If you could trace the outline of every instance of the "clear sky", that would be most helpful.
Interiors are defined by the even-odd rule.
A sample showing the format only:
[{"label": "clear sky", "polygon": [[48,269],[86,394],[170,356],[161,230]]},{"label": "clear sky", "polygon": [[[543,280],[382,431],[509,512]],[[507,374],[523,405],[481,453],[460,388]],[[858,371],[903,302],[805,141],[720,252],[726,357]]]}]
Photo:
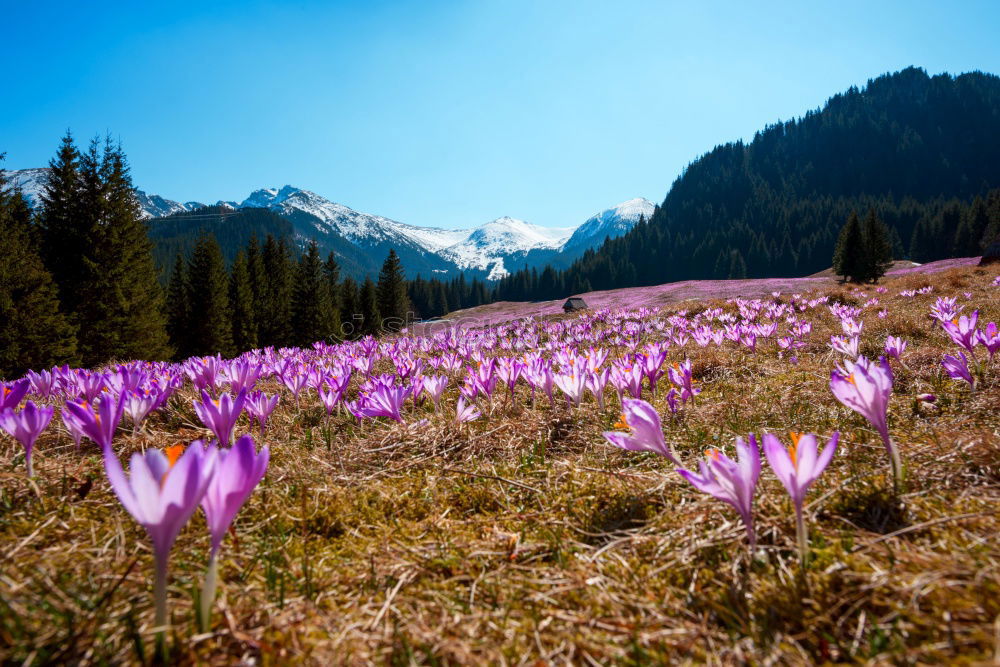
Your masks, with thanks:
[{"label": "clear sky", "polygon": [[579,223],[597,211],[639,195],[659,203],[683,166],[718,143],[751,136],[762,125],[802,114],[835,93],[885,72],[917,64],[932,73],[980,70],[1000,73],[1000,0],[960,2],[731,2],[498,0],[386,2],[281,1],[57,2],[3,2],[4,74],[0,88],[0,152],[7,151],[7,169],[45,165],[67,127],[84,143],[95,134],[109,132],[124,143],[138,188],[182,201],[243,200],[252,189],[291,183],[357,209],[414,224],[465,228],[506,214],[552,227]]}]

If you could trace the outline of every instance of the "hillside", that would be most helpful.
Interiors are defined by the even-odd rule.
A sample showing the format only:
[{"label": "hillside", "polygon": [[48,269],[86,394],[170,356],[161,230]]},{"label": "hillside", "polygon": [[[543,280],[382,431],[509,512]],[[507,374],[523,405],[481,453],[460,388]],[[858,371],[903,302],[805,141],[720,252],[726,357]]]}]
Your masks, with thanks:
[{"label": "hillside", "polygon": [[[759,300],[706,297],[664,309],[618,307],[550,321],[524,321],[479,329],[250,352],[233,361],[199,357],[180,365],[137,361],[99,371],[53,369],[54,383],[32,376],[30,400],[75,414],[91,410],[88,391],[100,393],[101,424],[112,422],[104,451],[54,418],[34,446],[30,479],[22,446],[5,436],[0,452],[0,547],[5,557],[0,586],[0,664],[151,664],[157,628],[168,624],[165,664],[613,665],[991,664],[996,655],[1000,549],[1000,358],[991,358],[1000,307],[997,268],[954,266],[948,270],[890,276],[878,287],[853,288],[820,281],[809,294],[786,291]],[[241,440],[222,462],[267,457],[258,477],[233,466],[233,512],[223,524],[198,505],[190,465],[205,440],[230,428]],[[860,385],[869,365],[830,345],[848,330],[860,332],[853,344],[868,358],[883,354],[889,335],[907,344],[881,368],[884,403],[868,419],[839,401],[830,384]],[[941,365],[963,348],[930,314],[935,306],[977,316],[985,342],[973,346],[975,389]],[[189,510],[173,509],[163,621],[156,620],[153,547],[139,520],[170,503]],[[220,425],[205,386],[228,411],[239,386],[278,403],[259,430],[239,394],[232,426]],[[794,503],[782,482],[775,452],[814,482],[805,492],[801,539],[797,541]],[[167,396],[148,416],[111,416],[128,383],[142,383],[133,395]],[[216,595],[204,628],[197,623],[198,597],[216,538],[220,543]],[[894,485],[889,453],[870,420],[881,418],[905,465],[905,476]],[[710,465],[718,471],[715,487],[684,477]],[[738,484],[742,516],[723,499]],[[179,443],[191,443],[172,468],[161,449],[176,457]],[[126,464],[134,496],[122,490]],[[849,383],[835,368],[854,368]]]},{"label": "hillside", "polygon": [[[661,308],[685,302],[709,299],[748,298],[767,298],[773,293],[806,292],[823,289],[836,289],[841,282],[830,270],[825,271],[806,277],[727,280],[703,280],[681,281],[652,286],[616,289],[567,294],[582,297],[591,310],[607,308]],[[551,318],[561,316],[565,298],[530,302],[500,301],[481,306],[451,312],[446,316],[418,326],[422,331],[457,326],[474,327],[499,324],[529,317]],[[917,266],[909,262],[899,262],[886,273],[887,278],[916,274],[931,274],[950,269],[976,265],[979,257],[942,260]]]},{"label": "hillside", "polygon": [[[572,291],[582,286],[594,289],[657,284],[679,280],[807,275],[828,267],[837,233],[851,211],[874,207],[892,228],[897,257],[925,261],[974,254],[982,238],[965,239],[959,230],[988,207],[977,208],[973,201],[1000,184],[1000,77],[982,73],[928,76],[922,69],[911,68],[871,80],[863,89],[851,88],[803,117],[764,128],[749,142],[738,141],[718,146],[690,164],[674,183],[647,225],[641,225],[580,259],[558,279]],[[536,286],[517,275],[501,284],[501,298],[543,298],[546,283]],[[994,226],[1000,221],[1000,196],[998,192],[991,201]],[[956,208],[958,202],[966,202],[965,211]]]}]

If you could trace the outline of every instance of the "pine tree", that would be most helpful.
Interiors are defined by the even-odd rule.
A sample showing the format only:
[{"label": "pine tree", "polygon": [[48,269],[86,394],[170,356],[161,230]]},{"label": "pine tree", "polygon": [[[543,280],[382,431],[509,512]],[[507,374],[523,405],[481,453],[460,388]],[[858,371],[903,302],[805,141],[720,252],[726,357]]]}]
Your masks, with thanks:
[{"label": "pine tree", "polygon": [[56,285],[42,260],[31,227],[31,210],[20,192],[10,192],[2,171],[0,171],[0,378],[14,379],[30,369],[40,369],[60,364],[77,362],[75,329],[60,310]]},{"label": "pine tree", "polygon": [[340,288],[339,284],[340,274],[340,269],[333,252],[330,252],[323,266],[323,272],[328,291],[330,306],[330,313],[329,315],[331,327],[328,335],[333,336],[337,335],[341,318],[340,313]]},{"label": "pine tree", "polygon": [[264,346],[284,347],[292,345],[292,308],[294,266],[285,240],[278,241],[269,235],[263,248],[263,288],[262,307],[258,315],[260,326],[259,343]]},{"label": "pine tree", "polygon": [[380,273],[376,289],[377,309],[382,318],[382,328],[388,331],[397,331],[406,326],[410,308],[407,293],[407,283],[400,260],[394,250],[390,249]]},{"label": "pine tree", "polygon": [[745,279],[747,275],[747,268],[746,263],[742,255],[738,249],[732,249],[730,252],[730,259],[728,271],[728,279]]},{"label": "pine tree", "polygon": [[293,341],[297,346],[304,347],[318,341],[327,339],[331,334],[331,311],[329,285],[323,272],[323,266],[321,262],[317,242],[314,240],[309,243],[306,251],[300,258],[295,277],[293,303]]},{"label": "pine tree", "polygon": [[250,286],[254,299],[253,303],[257,324],[256,336],[260,345],[262,321],[266,306],[265,302],[266,282],[262,253],[256,234],[249,238],[246,249],[246,260]]},{"label": "pine tree", "polygon": [[258,330],[254,296],[246,256],[242,250],[237,253],[230,273],[229,296],[231,311],[232,333],[233,345],[237,354],[256,348],[258,344],[257,334]]},{"label": "pine tree", "polygon": [[110,360],[165,359],[171,355],[163,309],[163,300],[146,225],[142,220],[123,150],[107,139],[100,157],[96,139],[81,160],[80,222],[87,235],[82,251],[84,276],[77,292],[79,300],[75,315],[80,327],[79,337],[81,354],[85,365],[96,365]]},{"label": "pine tree", "polygon": [[363,324],[360,306],[360,298],[358,285],[352,278],[348,277],[340,284],[339,295],[341,325],[338,337],[342,339],[355,339],[360,336]]},{"label": "pine tree", "polygon": [[863,275],[863,281],[877,282],[886,272],[892,263],[892,245],[889,230],[885,223],[877,216],[874,208],[870,208],[862,226],[862,236],[864,244],[864,255],[865,261]]},{"label": "pine tree", "polygon": [[192,355],[233,355],[232,325],[229,298],[229,280],[220,248],[214,236],[202,236],[195,247],[188,267],[188,301],[190,305],[190,321],[189,332]]},{"label": "pine tree", "polygon": [[376,286],[367,276],[359,292],[359,309],[362,316],[361,335],[379,335],[382,331],[382,317],[378,305],[377,290]]},{"label": "pine tree", "polygon": [[170,342],[179,358],[185,358],[193,354],[190,339],[190,315],[189,292],[186,263],[182,255],[178,252],[169,280],[167,290],[167,329]]},{"label": "pine tree", "polygon": [[860,222],[856,213],[852,211],[838,238],[833,257],[833,267],[835,274],[841,276],[845,281],[860,282],[865,279],[866,271],[866,258],[865,245]]},{"label": "pine tree", "polygon": [[83,278],[83,268],[81,250],[85,245],[86,230],[82,229],[78,216],[80,188],[80,155],[74,143],[71,133],[67,131],[61,142],[57,155],[49,163],[50,172],[40,197],[40,210],[37,217],[37,222],[43,260],[57,286],[63,311],[67,313],[74,311],[78,302],[76,291]]}]

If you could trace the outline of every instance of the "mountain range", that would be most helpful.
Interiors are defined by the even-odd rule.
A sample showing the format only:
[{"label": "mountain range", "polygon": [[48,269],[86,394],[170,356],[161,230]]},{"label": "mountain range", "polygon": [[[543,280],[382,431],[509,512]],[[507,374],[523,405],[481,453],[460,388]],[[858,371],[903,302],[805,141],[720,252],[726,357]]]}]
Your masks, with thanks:
[{"label": "mountain range", "polygon": [[[629,231],[641,218],[650,219],[655,209],[654,203],[642,198],[635,198],[600,212],[575,227],[547,227],[506,216],[470,228],[455,230],[411,225],[380,216],[357,211],[308,190],[286,185],[280,188],[257,189],[241,202],[220,201],[212,206],[224,209],[266,209],[289,221],[296,239],[302,244],[315,238],[324,252],[335,252],[346,271],[359,277],[377,272],[390,247],[397,251],[409,276],[444,277],[463,273],[470,277],[497,280],[522,267],[567,266],[589,249],[599,246],[608,237],[615,238]],[[200,202],[178,202],[137,189],[136,193],[144,217],[154,226],[161,220],[172,216],[192,219],[192,233],[200,233],[195,226],[200,218],[191,214],[208,206]],[[48,171],[47,167],[11,171],[7,173],[33,205],[37,205]]]}]

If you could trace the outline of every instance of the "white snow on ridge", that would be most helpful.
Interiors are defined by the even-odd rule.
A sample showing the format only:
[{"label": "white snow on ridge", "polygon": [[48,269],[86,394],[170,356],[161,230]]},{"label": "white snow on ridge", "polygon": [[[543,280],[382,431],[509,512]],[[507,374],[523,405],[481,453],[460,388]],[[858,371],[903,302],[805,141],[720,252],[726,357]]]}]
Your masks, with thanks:
[{"label": "white snow on ridge", "polygon": [[[280,188],[263,188],[253,192],[241,202],[218,201],[216,205],[234,209],[251,207],[264,208],[291,219],[298,229],[296,235],[304,239],[336,234],[362,249],[387,244],[415,250],[438,257],[457,269],[482,271],[493,281],[510,273],[505,265],[518,266],[533,251],[531,262],[540,262],[557,253],[569,253],[567,257],[578,256],[583,250],[601,243],[605,237],[617,237],[627,232],[644,216],[648,221],[655,206],[644,198],[635,198],[596,214],[579,226],[554,228],[541,226],[507,216],[467,229],[454,230],[410,225],[383,217],[357,211],[307,190],[287,185]],[[204,207],[199,201],[182,203],[136,190],[143,217],[149,219]],[[33,206],[38,206],[49,172],[47,168],[5,171],[14,186],[22,190]]]}]

